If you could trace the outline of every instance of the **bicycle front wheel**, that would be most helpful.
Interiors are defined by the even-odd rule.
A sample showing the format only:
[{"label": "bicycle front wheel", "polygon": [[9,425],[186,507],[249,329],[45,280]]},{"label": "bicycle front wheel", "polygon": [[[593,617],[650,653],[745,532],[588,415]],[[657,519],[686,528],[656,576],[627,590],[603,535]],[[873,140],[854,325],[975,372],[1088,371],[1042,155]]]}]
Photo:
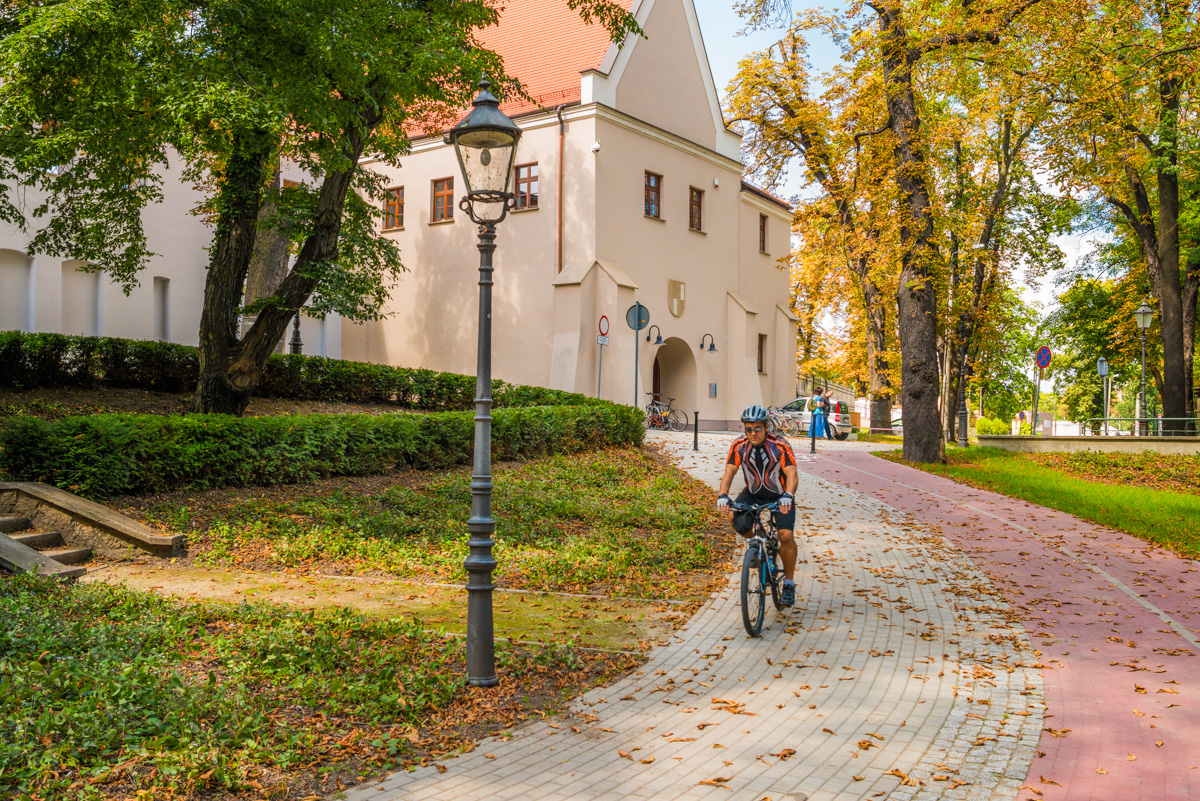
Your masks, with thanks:
[{"label": "bicycle front wheel", "polygon": [[667,421],[670,431],[683,431],[687,426],[687,415],[681,410],[677,409],[673,409],[670,413]]},{"label": "bicycle front wheel", "polygon": [[752,542],[747,548],[744,556],[741,580],[741,602],[744,627],[750,636],[758,636],[761,632],[765,611],[765,587],[762,579],[765,560],[761,558],[761,551],[758,542]]}]

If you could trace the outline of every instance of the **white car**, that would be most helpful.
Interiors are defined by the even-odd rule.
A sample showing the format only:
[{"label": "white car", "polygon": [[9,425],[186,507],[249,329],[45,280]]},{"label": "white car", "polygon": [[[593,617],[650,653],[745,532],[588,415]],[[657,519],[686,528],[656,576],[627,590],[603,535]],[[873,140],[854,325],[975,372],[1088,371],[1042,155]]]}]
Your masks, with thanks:
[{"label": "white car", "polygon": [[[839,440],[845,440],[852,429],[849,404],[843,401],[831,400],[832,407],[829,412],[827,421],[833,431],[834,437]],[[811,418],[811,397],[804,397],[796,399],[781,407],[780,411],[798,421],[804,434],[808,435]]]}]

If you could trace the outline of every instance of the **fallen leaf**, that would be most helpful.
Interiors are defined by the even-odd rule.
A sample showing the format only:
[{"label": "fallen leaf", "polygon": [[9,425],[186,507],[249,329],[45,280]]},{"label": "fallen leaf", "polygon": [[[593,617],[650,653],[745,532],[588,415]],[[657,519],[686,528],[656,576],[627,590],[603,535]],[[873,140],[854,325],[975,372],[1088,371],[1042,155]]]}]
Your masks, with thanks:
[{"label": "fallen leaf", "polygon": [[1155,742],[1156,747],[1161,747],[1165,744],[1160,740]]},{"label": "fallen leaf", "polygon": [[865,779],[865,776],[852,776],[853,781],[861,781]]},{"label": "fallen leaf", "polygon": [[822,729],[822,732],[827,733],[831,735],[835,735],[836,737],[836,732],[831,729],[826,727]]},{"label": "fallen leaf", "polygon": [[1058,786],[1063,786],[1056,781],[1044,777],[1039,774],[1040,783],[1053,785]]},{"label": "fallen leaf", "polygon": [[649,756],[638,760],[644,764],[652,764],[655,760],[655,756]]},{"label": "fallen leaf", "polygon": [[1108,772],[1104,769],[1102,767],[1098,767],[1095,772],[1095,773],[1100,774],[1107,774]]},{"label": "fallen leaf", "polygon": [[1127,757],[1127,761],[1136,761],[1137,758],[1134,754],[1130,753]]},{"label": "fallen leaf", "polygon": [[620,757],[632,760],[633,758],[630,754],[623,750],[619,749],[617,752]]},{"label": "fallen leaf", "polygon": [[[734,777],[732,775],[728,777],[716,777],[698,782],[698,785],[718,786],[723,787]],[[732,788],[725,787],[725,789],[730,789]]]}]

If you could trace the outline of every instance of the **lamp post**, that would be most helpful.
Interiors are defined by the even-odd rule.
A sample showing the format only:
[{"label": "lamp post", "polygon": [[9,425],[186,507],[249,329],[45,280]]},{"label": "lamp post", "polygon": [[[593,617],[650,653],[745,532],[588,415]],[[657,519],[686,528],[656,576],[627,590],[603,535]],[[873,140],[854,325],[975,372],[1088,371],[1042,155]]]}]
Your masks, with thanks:
[{"label": "lamp post", "polygon": [[658,331],[656,340],[653,344],[657,346],[660,346],[664,344],[664,340],[662,339],[660,326],[652,325],[647,330],[646,341],[649,342],[651,337],[650,329],[654,329]]},{"label": "lamp post", "polygon": [[966,383],[967,349],[966,339],[968,327],[965,315],[959,319],[958,332],[961,351],[958,391],[960,401],[958,413],[958,443],[961,448],[969,448],[968,433],[969,414],[967,406]]},{"label": "lamp post", "polygon": [[302,343],[300,335],[300,313],[298,310],[293,318],[293,329],[290,344],[290,353],[294,355],[298,355],[302,354]]},{"label": "lamp post", "polygon": [[492,552],[495,523],[491,515],[492,478],[490,472],[491,428],[491,372],[492,260],[496,247],[496,226],[515,204],[515,197],[509,190],[515,154],[521,131],[499,108],[499,101],[490,91],[487,79],[481,80],[471,112],[451,130],[448,136],[456,154],[468,192],[458,205],[479,228],[479,301],[474,451],[471,518],[467,521],[469,553],[463,564],[467,572],[468,608],[466,648],[467,681],[474,686],[495,686],[498,682],[495,666],[492,594],[492,574],[497,564]]},{"label": "lamp post", "polygon": [[1147,331],[1153,322],[1153,309],[1144,301],[1134,313],[1136,324],[1140,330],[1141,338],[1141,392],[1140,411],[1138,423],[1139,433],[1147,433],[1143,428],[1141,418],[1146,418],[1146,376],[1145,372],[1146,356],[1146,341]]}]

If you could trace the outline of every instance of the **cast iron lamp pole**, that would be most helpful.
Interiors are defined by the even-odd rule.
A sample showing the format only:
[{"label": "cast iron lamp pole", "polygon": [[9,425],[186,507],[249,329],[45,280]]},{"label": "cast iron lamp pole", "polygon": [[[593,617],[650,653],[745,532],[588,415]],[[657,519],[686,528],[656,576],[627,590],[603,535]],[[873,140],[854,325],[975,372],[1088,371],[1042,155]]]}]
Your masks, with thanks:
[{"label": "cast iron lamp pole", "polygon": [[468,593],[466,661],[468,683],[488,687],[498,685],[495,664],[492,594],[492,574],[498,563],[492,554],[495,523],[491,515],[492,478],[490,473],[491,439],[491,331],[493,254],[496,248],[496,226],[515,204],[515,197],[509,190],[515,152],[522,131],[499,109],[499,100],[489,92],[490,83],[482,79],[471,112],[449,133],[468,191],[458,205],[479,228],[480,276],[477,360],[477,376],[471,518],[467,521],[469,553],[464,562]]},{"label": "cast iron lamp pole", "polygon": [[1135,319],[1141,335],[1141,400],[1138,424],[1139,434],[1145,435],[1149,432],[1143,428],[1143,418],[1147,418],[1146,403],[1146,375],[1145,371],[1146,357],[1146,340],[1147,330],[1151,326],[1153,318],[1153,309],[1144,301],[1135,312]]},{"label": "cast iron lamp pole", "polygon": [[968,430],[969,413],[967,408],[966,389],[967,344],[966,339],[968,328],[965,316],[960,318],[959,325],[959,336],[961,351],[958,391],[960,402],[958,413],[958,443],[960,447],[965,448],[969,447]]}]

